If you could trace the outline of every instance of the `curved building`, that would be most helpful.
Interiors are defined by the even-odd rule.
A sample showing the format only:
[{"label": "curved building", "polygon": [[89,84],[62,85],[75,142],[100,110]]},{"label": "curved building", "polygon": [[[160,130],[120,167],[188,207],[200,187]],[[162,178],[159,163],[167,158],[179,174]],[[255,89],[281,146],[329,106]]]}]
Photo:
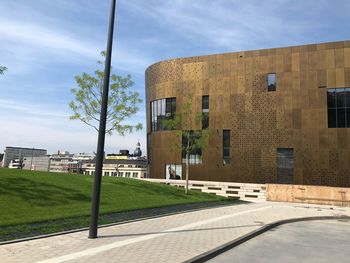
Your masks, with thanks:
[{"label": "curved building", "polygon": [[208,117],[200,124],[193,122],[192,130],[200,130],[208,126],[211,132],[208,145],[205,149],[192,152],[190,158],[190,179],[200,180],[257,183],[288,183],[314,185],[343,186],[350,187],[350,88],[350,41],[337,42],[240,52],[175,59],[152,64],[146,71],[146,81],[148,152],[150,167],[150,177],[155,178],[166,178],[168,170],[184,171],[181,152],[172,150],[175,139],[182,143],[175,130],[165,130],[162,124],[163,118],[172,118],[175,111],[180,109],[188,94],[194,94],[192,115],[201,112]]}]

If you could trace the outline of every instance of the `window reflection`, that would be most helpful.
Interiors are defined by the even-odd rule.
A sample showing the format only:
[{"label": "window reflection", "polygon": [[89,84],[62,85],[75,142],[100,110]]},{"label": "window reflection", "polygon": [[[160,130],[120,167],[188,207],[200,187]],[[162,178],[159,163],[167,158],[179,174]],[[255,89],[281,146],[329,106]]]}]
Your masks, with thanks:
[{"label": "window reflection", "polygon": [[277,151],[277,177],[278,175],[277,181],[278,183],[291,184],[293,183],[293,177],[294,157],[293,148],[278,148]]},{"label": "window reflection", "polygon": [[327,89],[327,97],[328,117],[328,128],[343,128],[350,127],[350,88],[336,88],[332,89]]},{"label": "window reflection", "polygon": [[205,95],[207,96],[202,96],[202,129],[205,129],[209,127],[209,96]]},{"label": "window reflection", "polygon": [[176,98],[165,98],[167,99],[162,99],[156,100],[151,102],[151,111],[150,109],[151,117],[151,129],[152,133],[154,131],[165,130],[165,127],[163,126],[163,122],[162,120],[174,117],[176,109]]},{"label": "window reflection", "polygon": [[231,163],[230,152],[230,130],[223,130],[223,164],[226,165]]},{"label": "window reflection", "polygon": [[[202,151],[201,147],[198,146],[196,142],[198,141],[201,136],[201,131],[190,131],[189,136],[189,144],[191,149],[189,155],[189,164],[202,164]],[[188,143],[188,139],[183,133],[182,138],[182,162],[186,164],[186,148]]]},{"label": "window reflection", "polygon": [[274,73],[269,73],[267,77],[268,87],[268,91],[276,91],[276,74]]}]

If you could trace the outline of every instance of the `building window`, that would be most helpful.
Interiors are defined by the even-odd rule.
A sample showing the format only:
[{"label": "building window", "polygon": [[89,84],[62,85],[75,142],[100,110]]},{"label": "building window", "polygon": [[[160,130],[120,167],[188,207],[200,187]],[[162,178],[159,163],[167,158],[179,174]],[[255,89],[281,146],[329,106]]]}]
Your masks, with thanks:
[{"label": "building window", "polygon": [[126,172],[125,175],[125,177],[130,177],[131,176],[131,172]]},{"label": "building window", "polygon": [[230,152],[230,130],[223,130],[223,164],[226,165],[230,164],[231,163]]},{"label": "building window", "polygon": [[132,177],[135,178],[139,177],[138,176],[138,173],[137,172],[133,172],[133,173]]},{"label": "building window", "polygon": [[293,177],[294,157],[293,148],[278,148],[277,151],[277,181],[278,183],[287,184],[293,184]]},{"label": "building window", "polygon": [[268,91],[276,91],[276,74],[274,73],[269,73],[267,77]]},{"label": "building window", "polygon": [[189,164],[202,164],[202,149],[198,145],[199,138],[201,137],[201,131],[190,131],[189,137],[189,141],[188,140],[187,136],[182,135],[182,162],[186,164],[186,150],[188,143],[189,142],[190,149],[189,156]]},{"label": "building window", "polygon": [[209,127],[209,97],[207,94],[206,96],[202,96],[202,129],[205,129]]},{"label": "building window", "polygon": [[165,130],[165,128],[163,125],[162,120],[165,119],[170,119],[174,117],[176,109],[176,98],[165,98],[167,99],[162,99],[156,100],[151,102],[150,108],[151,131],[156,131]]},{"label": "building window", "polygon": [[328,117],[328,128],[343,128],[350,127],[350,88],[339,88],[335,89],[327,89],[327,97]]},{"label": "building window", "polygon": [[123,172],[119,172],[118,175],[119,177],[123,177]]}]

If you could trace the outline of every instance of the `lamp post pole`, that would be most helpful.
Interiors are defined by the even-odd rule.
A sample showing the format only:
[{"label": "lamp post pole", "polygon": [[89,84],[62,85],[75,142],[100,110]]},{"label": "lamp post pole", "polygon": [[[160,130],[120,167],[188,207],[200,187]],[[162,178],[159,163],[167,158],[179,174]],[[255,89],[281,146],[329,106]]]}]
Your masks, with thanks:
[{"label": "lamp post pole", "polygon": [[110,12],[109,25],[107,45],[105,65],[103,87],[103,91],[102,98],[100,119],[98,139],[95,170],[92,202],[91,211],[91,215],[89,233],[89,238],[97,238],[97,232],[100,200],[101,182],[104,154],[105,135],[107,114],[108,98],[109,85],[110,75],[111,61],[112,49],[113,37],[115,14],[116,4],[116,0],[111,0],[111,8]]}]

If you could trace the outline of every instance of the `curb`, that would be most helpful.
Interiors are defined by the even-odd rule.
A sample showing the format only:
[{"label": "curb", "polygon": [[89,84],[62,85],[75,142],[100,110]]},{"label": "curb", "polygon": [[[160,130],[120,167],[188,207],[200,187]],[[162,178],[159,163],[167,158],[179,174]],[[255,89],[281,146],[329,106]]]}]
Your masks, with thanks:
[{"label": "curb", "polygon": [[343,219],[350,220],[350,216],[318,216],[316,217],[309,217],[295,218],[277,221],[272,223],[267,224],[260,228],[246,234],[238,238],[224,244],[211,250],[201,254],[184,262],[185,263],[200,263],[205,262],[243,243],[261,234],[281,225],[303,221],[322,220],[339,220]]},{"label": "curb", "polygon": [[[166,213],[164,214],[138,218],[119,222],[100,225],[99,224],[98,228],[102,228],[119,225],[124,224],[141,221],[144,220],[153,219],[180,214],[204,210],[208,209],[212,209],[222,207],[233,205],[240,205],[237,203],[235,204],[234,204],[215,205],[211,207],[207,207],[197,208],[181,211]],[[10,244],[28,241],[56,236],[74,233],[84,231],[88,231],[90,227],[85,227],[83,228],[75,229],[53,233],[35,236],[17,239],[5,241],[0,242],[0,246]]]}]

